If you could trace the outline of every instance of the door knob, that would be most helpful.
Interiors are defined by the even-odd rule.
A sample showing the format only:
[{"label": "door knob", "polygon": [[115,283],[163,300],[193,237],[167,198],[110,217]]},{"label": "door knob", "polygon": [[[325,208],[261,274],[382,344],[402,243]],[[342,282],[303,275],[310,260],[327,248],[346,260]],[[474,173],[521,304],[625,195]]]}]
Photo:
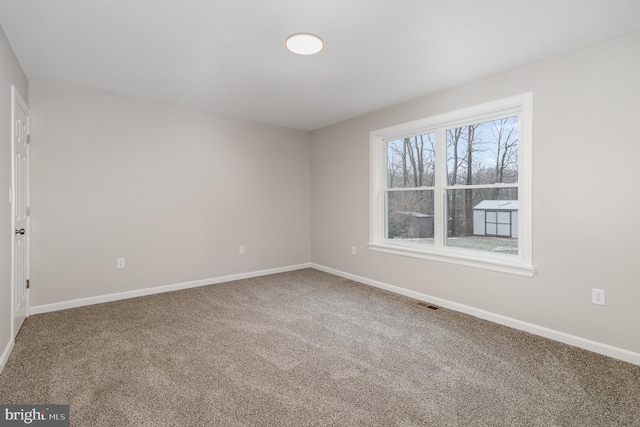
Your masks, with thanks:
[{"label": "door knob", "polygon": [[25,230],[26,229],[22,228],[19,230],[16,229],[15,232],[15,234],[19,234],[23,235],[25,234]]}]

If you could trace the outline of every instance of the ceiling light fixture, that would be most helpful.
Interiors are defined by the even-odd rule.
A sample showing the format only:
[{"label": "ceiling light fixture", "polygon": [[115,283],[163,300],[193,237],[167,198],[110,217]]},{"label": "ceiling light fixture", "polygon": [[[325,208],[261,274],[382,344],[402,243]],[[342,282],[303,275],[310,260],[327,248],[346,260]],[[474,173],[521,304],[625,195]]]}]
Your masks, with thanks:
[{"label": "ceiling light fixture", "polygon": [[324,44],[321,38],[315,34],[307,33],[296,33],[287,37],[285,44],[288,50],[299,55],[312,55],[320,52],[323,48]]}]

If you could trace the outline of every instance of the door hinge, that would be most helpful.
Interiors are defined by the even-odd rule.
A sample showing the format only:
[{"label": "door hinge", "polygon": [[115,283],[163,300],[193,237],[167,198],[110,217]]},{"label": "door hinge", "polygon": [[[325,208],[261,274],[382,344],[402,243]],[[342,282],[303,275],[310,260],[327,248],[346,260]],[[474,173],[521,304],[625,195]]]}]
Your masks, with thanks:
[{"label": "door hinge", "polygon": [[30,281],[28,278],[26,281],[26,289],[29,289],[30,287]]},{"label": "door hinge", "polygon": [[26,216],[30,216],[31,211],[29,206],[28,208],[27,206],[26,211]]}]

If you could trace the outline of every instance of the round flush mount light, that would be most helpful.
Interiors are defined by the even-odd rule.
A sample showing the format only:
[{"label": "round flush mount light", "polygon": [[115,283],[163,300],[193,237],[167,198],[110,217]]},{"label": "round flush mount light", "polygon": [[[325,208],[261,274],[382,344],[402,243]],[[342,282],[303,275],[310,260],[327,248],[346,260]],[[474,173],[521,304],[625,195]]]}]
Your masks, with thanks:
[{"label": "round flush mount light", "polygon": [[324,45],[322,39],[317,35],[309,33],[296,33],[288,36],[285,43],[288,50],[299,55],[312,55],[321,51]]}]

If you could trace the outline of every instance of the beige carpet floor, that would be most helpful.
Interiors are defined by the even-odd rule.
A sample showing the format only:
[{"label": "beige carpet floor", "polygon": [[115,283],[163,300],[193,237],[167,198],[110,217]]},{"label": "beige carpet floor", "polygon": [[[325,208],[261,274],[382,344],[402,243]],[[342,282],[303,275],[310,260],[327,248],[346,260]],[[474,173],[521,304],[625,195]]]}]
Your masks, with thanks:
[{"label": "beige carpet floor", "polygon": [[70,404],[72,426],[584,426],[640,426],[640,367],[444,309],[434,310],[417,305],[417,301],[314,270],[310,269],[32,316],[26,321],[17,338],[15,348],[0,378],[0,403],[27,403]]}]

